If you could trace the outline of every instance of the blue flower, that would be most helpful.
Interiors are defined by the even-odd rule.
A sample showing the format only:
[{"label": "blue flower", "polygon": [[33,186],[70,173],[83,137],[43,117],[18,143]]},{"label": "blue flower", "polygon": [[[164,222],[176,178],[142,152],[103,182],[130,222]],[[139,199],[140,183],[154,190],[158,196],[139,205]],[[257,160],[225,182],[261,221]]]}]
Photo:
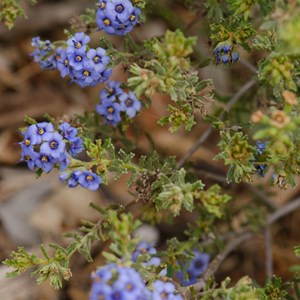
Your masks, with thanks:
[{"label": "blue flower", "polygon": [[53,131],[54,133],[54,128],[52,124],[47,122],[43,122],[35,124],[34,124],[28,127],[27,132],[30,135],[35,135],[37,142],[37,144],[39,144],[43,141],[45,141],[49,140],[52,135]]},{"label": "blue flower", "polygon": [[81,138],[79,137],[74,138],[71,142],[70,147],[69,149],[72,156],[73,157],[74,157],[79,153],[83,151],[83,142]]},{"label": "blue flower", "polygon": [[235,50],[232,54],[232,58],[234,62],[237,62],[239,58],[239,53],[236,51]]},{"label": "blue flower", "polygon": [[131,1],[127,0],[111,0],[106,3],[106,14],[108,18],[115,20],[116,18],[122,22],[126,22],[128,20],[134,9],[133,5],[132,5]]},{"label": "blue flower", "polygon": [[90,41],[90,37],[82,32],[78,32],[67,41],[68,46],[68,50],[73,50],[74,52],[77,48],[78,51],[79,49],[84,51],[86,50],[86,46]]},{"label": "blue flower", "polygon": [[98,79],[98,82],[103,83],[107,81],[112,74],[112,69],[108,69],[104,70],[101,74],[100,72],[100,75]]},{"label": "blue flower", "polygon": [[190,265],[189,269],[194,275],[194,276],[198,277],[207,269],[210,258],[210,255],[206,253],[202,253],[198,251],[194,251],[194,257],[190,263]]},{"label": "blue flower", "polygon": [[81,69],[78,71],[74,71],[74,75],[76,79],[77,85],[78,83],[81,87],[92,86],[96,84],[97,84],[97,80],[99,79],[100,75],[95,69],[92,63],[89,62],[91,61],[85,61],[82,65],[82,69]]},{"label": "blue flower", "polygon": [[104,71],[110,60],[110,59],[106,54],[105,56],[106,52],[103,48],[97,47],[99,48],[88,50],[87,54],[87,57],[95,69],[96,71],[100,73]]},{"label": "blue flower", "polygon": [[208,253],[202,253],[198,251],[194,251],[194,257],[189,263],[185,265],[186,272],[188,276],[187,280],[181,271],[177,273],[179,280],[182,285],[187,286],[196,283],[197,279],[198,278],[202,275],[205,270],[207,269],[210,257]]},{"label": "blue flower", "polygon": [[152,300],[183,300],[183,299],[180,295],[176,294],[175,286],[170,282],[165,282],[158,280],[154,282],[154,288],[152,296]]},{"label": "blue flower", "polygon": [[148,266],[154,265],[155,266],[159,266],[160,264],[160,260],[157,256],[156,258],[155,255],[157,252],[154,246],[154,243],[148,243],[144,241],[138,244],[135,251],[132,254],[131,260],[135,262],[137,261],[137,257],[140,255],[146,254],[152,255],[148,262],[144,263],[143,264],[143,265]]},{"label": "blue flower", "polygon": [[65,152],[66,144],[63,140],[63,138],[58,132],[54,132],[49,139],[49,140],[44,142],[41,146],[40,151],[52,156],[55,158],[59,158]]},{"label": "blue flower", "polygon": [[67,122],[63,122],[60,126],[60,128],[62,132],[63,137],[69,141],[71,141],[76,138],[77,133],[77,129],[73,127],[68,123]]},{"label": "blue flower", "polygon": [[35,166],[35,161],[39,156],[39,154],[34,151],[30,152],[31,153],[25,154],[22,150],[21,157],[20,161],[24,161],[27,162],[27,165],[30,170],[33,171]]},{"label": "blue flower", "polygon": [[214,50],[214,52],[217,62],[221,62],[224,64],[232,63],[236,63],[237,62],[239,58],[239,54],[232,42],[233,41],[227,40],[229,41],[221,42],[219,43]]},{"label": "blue flower", "polygon": [[64,182],[68,181],[68,185],[70,188],[74,188],[74,187],[78,186],[79,182],[78,183],[79,176],[80,176],[82,172],[80,170],[76,170],[78,171],[62,173],[59,177],[60,180]]},{"label": "blue flower", "polygon": [[45,173],[49,173],[53,168],[54,164],[54,160],[52,156],[47,153],[40,152],[38,157],[35,161],[35,163],[36,167],[41,168]]},{"label": "blue flower", "polygon": [[101,102],[103,103],[98,104],[96,108],[96,111],[105,119],[106,123],[116,126],[121,120],[120,114],[121,108],[120,104],[118,103],[107,100],[105,100]]},{"label": "blue flower", "polygon": [[57,67],[60,72],[62,77],[64,78],[65,76],[70,74],[70,70],[69,59],[68,57],[65,49],[59,53],[60,56],[58,60],[57,61]]},{"label": "blue flower", "polygon": [[267,146],[267,143],[266,142],[262,142],[258,140],[257,139],[256,143],[258,154],[262,155],[261,154],[263,153]]},{"label": "blue flower", "polygon": [[23,141],[19,143],[21,146],[22,151],[25,155],[29,154],[29,155],[34,152],[34,145],[36,145],[38,140],[37,136],[35,134],[26,132],[24,135]]},{"label": "blue flower", "polygon": [[101,177],[100,177],[94,173],[89,171],[83,171],[78,177],[78,183],[83,187],[93,191],[97,190],[102,181]]},{"label": "blue flower", "polygon": [[87,61],[86,54],[82,49],[77,50],[79,49],[74,50],[72,49],[67,49],[67,53],[68,63],[73,69],[77,71],[83,69],[83,63]]},{"label": "blue flower", "polygon": [[128,94],[124,93],[123,94],[119,96],[119,98],[121,102],[121,111],[127,112],[126,113],[129,118],[131,118],[135,117],[136,113],[141,110],[141,108],[142,106],[140,101],[136,98],[135,94],[131,91]]},{"label": "blue flower", "polygon": [[197,277],[189,270],[185,271],[187,272],[188,279],[186,279],[181,271],[177,273],[177,276],[179,280],[181,285],[186,286],[188,286],[196,283],[197,281]]},{"label": "blue flower", "polygon": [[124,92],[122,88],[120,88],[121,83],[116,81],[110,80],[107,85],[105,89],[103,89],[100,93],[100,100],[103,101],[107,100],[112,101],[117,100],[115,99],[124,93]]},{"label": "blue flower", "polygon": [[103,10],[99,9],[98,9],[96,13],[96,22],[99,29],[99,30],[103,30],[107,33],[110,34],[114,34],[115,32],[114,25],[114,21],[108,18]]}]

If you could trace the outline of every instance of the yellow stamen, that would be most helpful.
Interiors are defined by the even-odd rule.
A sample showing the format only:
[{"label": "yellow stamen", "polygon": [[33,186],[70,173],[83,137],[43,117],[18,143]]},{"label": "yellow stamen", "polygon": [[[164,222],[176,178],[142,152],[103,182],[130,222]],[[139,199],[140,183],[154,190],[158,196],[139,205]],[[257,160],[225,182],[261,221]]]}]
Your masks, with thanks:
[{"label": "yellow stamen", "polygon": [[87,175],[86,178],[87,181],[92,181],[93,180],[93,176],[89,175]]},{"label": "yellow stamen", "polygon": [[132,15],[129,17],[130,21],[134,21],[136,17],[135,15]]},{"label": "yellow stamen", "polygon": [[48,162],[48,157],[46,156],[42,156],[41,160],[43,161],[41,162]]},{"label": "yellow stamen", "polygon": [[112,107],[110,107],[106,110],[111,114],[114,112],[114,108]]},{"label": "yellow stamen", "polygon": [[107,26],[109,26],[111,23],[111,21],[107,18],[102,22]]}]

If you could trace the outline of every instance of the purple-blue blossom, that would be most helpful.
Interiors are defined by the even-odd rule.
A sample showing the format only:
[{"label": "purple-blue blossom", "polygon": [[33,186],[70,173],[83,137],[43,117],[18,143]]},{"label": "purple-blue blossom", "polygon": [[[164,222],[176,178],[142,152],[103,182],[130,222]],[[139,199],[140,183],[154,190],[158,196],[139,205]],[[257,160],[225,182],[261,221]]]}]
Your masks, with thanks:
[{"label": "purple-blue blossom", "polygon": [[93,283],[91,288],[90,299],[91,300],[108,299],[112,300],[116,299],[129,300],[147,300],[146,296],[150,293],[147,289],[143,280],[138,272],[132,268],[123,266],[120,266],[116,264],[109,264],[99,269],[92,275]]},{"label": "purple-blue blossom", "polygon": [[82,171],[80,175],[79,173],[78,179],[78,183],[84,188],[94,191],[98,189],[100,184],[102,183],[102,181],[101,177],[94,173],[90,171]]},{"label": "purple-blue blossom", "polygon": [[106,33],[114,35],[124,35],[130,32],[138,22],[138,16],[142,13],[138,8],[133,6],[132,2],[128,0],[111,0],[109,1],[100,1],[98,4],[98,8],[96,14],[96,22],[99,30],[104,30]]},{"label": "purple-blue blossom", "polygon": [[142,106],[140,101],[136,98],[135,94],[131,91],[128,94],[124,93],[119,97],[121,105],[121,111],[124,111],[127,115],[130,119],[131,118],[135,117],[136,113],[141,110],[141,108]]},{"label": "purple-blue blossom", "polygon": [[164,282],[160,280],[158,280],[154,282],[154,286],[152,295],[151,300],[183,300],[182,296],[176,292],[174,284],[173,284],[170,282]]},{"label": "purple-blue blossom", "polygon": [[67,41],[68,47],[68,49],[79,50],[79,49],[84,51],[86,50],[86,46],[90,41],[90,37],[82,32],[78,32]]},{"label": "purple-blue blossom", "polygon": [[80,87],[94,86],[100,83],[106,82],[112,74],[112,69],[107,68],[111,58],[105,54],[107,53],[103,48],[99,47],[95,49],[88,49],[87,45],[90,41],[90,37],[82,32],[79,32],[74,34],[71,38],[67,40],[65,47],[60,47],[56,48],[50,41],[43,42],[37,37],[33,39],[32,44],[37,49],[32,53],[35,61],[40,63],[41,67],[47,69],[53,69],[57,68],[60,72],[62,77],[69,75],[71,79],[71,83],[73,82],[77,83]]},{"label": "purple-blue blossom", "polygon": [[143,265],[148,266],[153,266],[151,265],[158,266],[159,266],[161,262],[159,258],[154,255],[157,254],[157,251],[154,246],[155,243],[148,243],[144,241],[142,241],[137,245],[136,249],[132,254],[131,260],[135,262],[136,262],[139,255],[143,255],[146,254],[151,255],[151,257],[147,262],[143,263]]},{"label": "purple-blue blossom", "polygon": [[105,120],[106,123],[111,125],[116,126],[121,120],[120,111],[121,113],[121,108],[119,103],[111,101],[107,99],[107,100],[102,101],[101,103],[97,105],[96,110]]},{"label": "purple-blue blossom", "polygon": [[196,283],[197,279],[198,278],[202,275],[205,270],[207,269],[210,258],[210,255],[206,253],[201,253],[201,252],[196,250],[195,252],[194,250],[194,256],[192,260],[188,263],[184,263],[186,272],[188,278],[185,278],[185,277],[182,271],[178,272],[177,276],[180,282],[183,286],[187,286]]},{"label": "purple-blue blossom", "polygon": [[221,42],[215,47],[214,51],[215,57],[217,61],[223,63],[223,64],[234,63],[238,62],[239,56],[239,54],[235,47],[232,43],[231,41],[224,41],[226,42]]}]

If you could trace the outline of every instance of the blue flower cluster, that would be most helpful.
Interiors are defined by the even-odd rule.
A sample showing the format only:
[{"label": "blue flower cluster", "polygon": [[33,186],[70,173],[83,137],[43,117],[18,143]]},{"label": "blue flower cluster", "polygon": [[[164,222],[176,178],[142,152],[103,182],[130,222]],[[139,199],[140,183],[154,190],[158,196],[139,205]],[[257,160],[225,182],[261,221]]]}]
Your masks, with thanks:
[{"label": "blue flower cluster", "polygon": [[[77,136],[77,129],[66,122],[61,123],[57,131],[51,123],[47,122],[41,122],[29,126],[24,133],[22,131],[23,141],[19,143],[21,147],[22,152],[20,161],[26,161],[29,169],[33,171],[33,170],[37,169],[46,173],[49,173],[53,168],[57,168],[64,172],[70,164],[71,159],[76,157],[79,153],[83,151],[83,142],[81,138]],[[78,185],[91,190],[97,190],[102,181],[101,178],[97,175],[90,171],[82,170],[77,170],[73,172],[67,172],[60,175],[60,180],[68,182],[69,187],[75,187]]]},{"label": "blue flower cluster", "polygon": [[21,161],[26,161],[30,170],[34,170],[34,168],[40,169],[46,173],[49,173],[55,166],[61,170],[65,170],[69,163],[68,155],[74,156],[82,151],[82,140],[76,136],[76,129],[72,127],[67,123],[62,123],[61,128],[68,127],[74,132],[74,136],[68,138],[65,134],[65,132],[62,128],[60,134],[51,123],[45,122],[30,125],[23,134],[23,141],[20,142],[22,153]]},{"label": "blue flower cluster", "polygon": [[73,172],[66,172],[60,175],[59,179],[64,182],[68,182],[67,183],[70,188],[73,188],[79,185],[90,190],[94,191],[98,189],[100,184],[102,183],[102,179],[96,174],[90,171],[82,170],[77,170]]},{"label": "blue flower cluster", "polygon": [[239,52],[233,47],[231,42],[222,42],[218,44],[214,51],[214,52],[217,62],[220,62],[224,64],[231,63],[235,63],[238,61],[239,57]]},{"label": "blue flower cluster", "polygon": [[35,62],[39,63],[42,69],[51,70],[55,69],[57,66],[55,56],[53,53],[55,48],[53,44],[49,40],[43,41],[41,41],[39,37],[33,37],[31,45],[36,48],[31,54],[34,58]]},{"label": "blue flower cluster", "polygon": [[118,265],[116,264],[110,264],[99,269],[92,275],[93,281],[90,297],[90,300],[99,300],[97,299],[108,300],[118,299],[127,300],[183,300],[182,296],[176,294],[175,286],[171,283],[158,280],[154,282],[153,291],[151,291],[146,287],[145,283],[138,272],[132,268]]},{"label": "blue flower cluster", "polygon": [[69,75],[71,79],[71,82],[75,82],[82,87],[93,86],[98,85],[96,84],[106,82],[112,74],[112,69],[108,69],[107,67],[111,59],[106,55],[106,51],[102,48],[91,49],[87,50],[87,45],[90,41],[90,37],[82,32],[78,32],[67,41],[67,48],[60,47],[56,49],[50,41],[43,42],[42,43],[38,37],[33,38],[32,43],[37,49],[33,52],[34,60],[40,63],[42,68],[53,69],[57,68],[60,72],[62,77]]},{"label": "blue flower cluster", "polygon": [[124,35],[130,32],[133,28],[138,22],[138,17],[141,13],[140,9],[133,6],[132,2],[128,0],[99,0],[98,7],[96,15],[96,22],[98,26],[99,30],[103,30],[107,33],[113,35]]},{"label": "blue flower cluster", "polygon": [[115,126],[121,121],[121,112],[125,112],[128,118],[132,118],[135,117],[136,113],[141,110],[142,105],[140,101],[136,98],[135,94],[131,91],[127,93],[120,87],[121,83],[114,81],[109,81],[106,88],[100,92],[100,103],[97,105],[96,110],[104,119],[106,123]]},{"label": "blue flower cluster", "polygon": [[[256,173],[257,174],[263,177],[265,172],[265,170],[267,166],[267,164],[257,164],[257,163],[253,165],[256,169],[257,170]],[[263,142],[259,141],[256,141],[256,145],[258,154],[261,155],[263,154],[267,146],[267,143]],[[256,156],[255,159],[256,160],[257,160]]]},{"label": "blue flower cluster", "polygon": [[135,270],[131,268],[127,267],[120,266],[116,264],[110,264],[97,270],[95,274],[91,275],[94,281],[91,289],[90,300],[95,300],[104,299],[102,300],[111,299],[133,300],[135,299],[144,300],[148,299],[147,294],[149,293],[139,273]]},{"label": "blue flower cluster", "polygon": [[188,286],[196,283],[201,274],[207,269],[210,257],[208,253],[202,253],[198,251],[194,251],[194,257],[190,262],[188,266],[186,266],[186,272],[188,276],[188,279],[185,279],[183,272],[178,272],[177,275],[181,284],[184,286]]}]

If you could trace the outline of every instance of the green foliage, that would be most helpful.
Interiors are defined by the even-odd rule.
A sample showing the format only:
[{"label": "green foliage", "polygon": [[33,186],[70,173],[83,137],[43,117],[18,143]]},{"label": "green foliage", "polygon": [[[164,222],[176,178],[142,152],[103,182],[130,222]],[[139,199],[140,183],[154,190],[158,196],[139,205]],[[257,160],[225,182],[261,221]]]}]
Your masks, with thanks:
[{"label": "green foliage", "polygon": [[223,299],[238,300],[244,300],[249,299],[254,300],[258,300],[260,299],[259,294],[257,290],[253,285],[252,281],[249,277],[245,276],[240,279],[233,287],[229,287],[230,282],[231,282],[230,278],[226,278],[221,284],[221,288],[213,288],[208,290],[203,297],[199,298],[202,300],[208,300],[215,299],[219,300]]},{"label": "green foliage", "polygon": [[109,237],[111,238],[112,242],[110,246],[111,253],[104,252],[103,254],[106,259],[111,262],[116,262],[121,259],[127,261],[131,261],[131,256],[136,247],[139,240],[136,238],[132,238],[132,233],[140,226],[141,222],[137,220],[134,220],[133,216],[130,213],[126,214],[124,213],[118,214],[117,211],[111,210],[108,213],[108,219],[107,221],[111,227],[109,233]]},{"label": "green foliage", "polygon": [[227,181],[230,182],[234,181],[237,182],[241,182],[242,179],[245,179],[249,181],[251,177],[250,174],[256,172],[255,168],[253,164],[254,156],[256,153],[256,148],[248,144],[248,136],[240,132],[235,132],[231,133],[230,130],[225,130],[220,132],[221,139],[218,145],[222,151],[213,159],[219,160],[220,159],[224,160],[225,165],[230,165],[227,175]]},{"label": "green foliage", "polygon": [[[0,21],[4,23],[9,29],[12,29],[17,18],[20,17],[26,17],[26,15],[23,9],[20,5],[21,0],[2,0],[0,4]],[[28,0],[29,3],[34,4],[38,1],[36,0]]]},{"label": "green foliage", "polygon": [[273,277],[272,279],[268,281],[265,288],[259,291],[260,297],[259,299],[264,300],[271,300],[286,299],[287,294],[288,296],[288,291],[287,293],[286,289],[288,286],[288,284],[286,284],[282,283],[282,279],[278,277],[274,276]]},{"label": "green foliage", "polygon": [[129,68],[132,75],[128,80],[129,86],[134,88],[135,93],[139,96],[143,94],[150,98],[156,92],[162,92],[170,95],[171,100],[175,102],[177,106],[171,105],[169,107],[170,115],[162,118],[158,123],[162,125],[171,123],[170,131],[177,131],[182,124],[189,131],[195,123],[193,114],[198,113],[204,115],[208,112],[213,96],[213,85],[211,80],[200,80],[196,72],[190,70],[190,62],[187,58],[192,52],[192,47],[195,43],[195,38],[191,37],[186,38],[180,30],[176,30],[175,32],[167,31],[163,42],[155,38],[147,42],[145,46],[152,52],[153,58],[144,62],[144,67],[134,64]]},{"label": "green foliage", "polygon": [[211,35],[210,37],[213,43],[214,47],[216,47],[218,43],[222,42],[226,42],[230,44],[238,44],[247,50],[251,50],[249,44],[247,40],[255,35],[256,32],[251,24],[245,21],[242,21],[238,18],[231,18],[224,20],[220,23],[213,23],[210,27],[211,31]]},{"label": "green foliage", "polygon": [[[169,178],[162,173],[158,178],[159,182],[162,186],[162,190],[155,199],[155,203],[158,210],[163,209],[168,209],[175,216],[179,215],[182,208],[184,208],[189,211],[192,211],[194,207],[194,199],[199,198],[199,192],[203,189],[204,185],[201,181],[197,181],[193,183],[186,183],[185,180],[186,173],[184,169],[180,169],[180,170],[176,172]],[[158,180],[154,186],[155,187],[157,186]]]},{"label": "green foliage", "polygon": [[200,192],[199,198],[200,196],[201,201],[205,208],[209,213],[214,215],[220,219],[223,215],[223,210],[226,204],[231,198],[230,196],[225,194],[224,195],[220,195],[221,189],[220,185],[215,184],[208,189],[208,190]]}]

